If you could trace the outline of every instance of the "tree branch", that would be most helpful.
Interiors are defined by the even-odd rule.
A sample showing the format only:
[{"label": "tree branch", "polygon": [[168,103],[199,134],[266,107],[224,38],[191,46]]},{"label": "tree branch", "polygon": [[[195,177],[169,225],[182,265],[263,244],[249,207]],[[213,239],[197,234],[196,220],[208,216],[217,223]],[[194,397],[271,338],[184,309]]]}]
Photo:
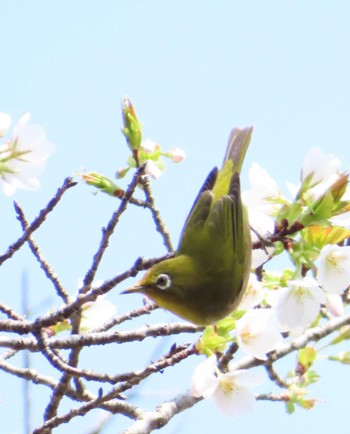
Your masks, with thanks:
[{"label": "tree branch", "polygon": [[[58,189],[55,195],[49,202],[45,208],[41,210],[39,214],[33,221],[29,226],[27,231],[15,242],[9,246],[8,250],[2,255],[0,255],[0,265],[8,259],[12,257],[15,252],[18,251],[31,235],[32,233],[40,227],[45,220],[47,216],[55,207],[61,199],[64,193],[70,188],[75,186],[78,183],[71,178],[66,178],[61,188]],[[18,204],[14,201],[14,206],[17,213]]]}]

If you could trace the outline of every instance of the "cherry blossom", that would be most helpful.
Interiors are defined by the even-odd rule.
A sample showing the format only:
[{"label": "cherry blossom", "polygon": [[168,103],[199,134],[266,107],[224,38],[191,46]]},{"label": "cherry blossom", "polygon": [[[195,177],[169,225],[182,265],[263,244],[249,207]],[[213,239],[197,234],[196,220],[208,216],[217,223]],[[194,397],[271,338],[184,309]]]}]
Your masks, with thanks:
[{"label": "cherry blossom", "polygon": [[261,360],[266,360],[266,354],[276,348],[283,340],[279,330],[279,325],[277,319],[271,310],[267,309],[254,309],[246,312],[246,314],[240,319],[236,321],[237,342],[240,348],[243,352]]},{"label": "cherry blossom", "polygon": [[83,305],[82,315],[80,325],[80,332],[85,333],[89,332],[100,327],[110,319],[114,317],[116,313],[116,308],[114,304],[107,300],[103,296],[99,296],[94,302],[89,302]]},{"label": "cherry blossom", "polygon": [[303,183],[307,178],[311,178],[310,186],[312,186],[326,181],[330,179],[335,180],[334,177],[338,174],[338,170],[340,166],[340,161],[336,157],[331,154],[325,154],[321,149],[317,148],[311,148],[311,149],[306,156],[303,163],[301,177]]},{"label": "cherry blossom", "polygon": [[238,370],[221,374],[216,365],[216,356],[211,356],[205,361],[198,365],[195,370],[192,380],[191,393],[194,397],[212,398],[220,410],[225,416],[234,417],[245,415],[253,412],[255,408],[255,397],[253,393],[250,389],[255,386],[262,383],[262,376],[258,373],[245,370]]},{"label": "cherry blossom", "polygon": [[290,280],[287,287],[283,287],[271,293],[268,301],[276,311],[276,315],[281,325],[281,331],[293,331],[297,334],[314,321],[320,309],[320,305],[326,302],[326,296],[314,278],[306,276],[302,279]]},{"label": "cherry blossom", "polygon": [[3,190],[6,195],[11,195],[19,188],[31,190],[38,190],[40,185],[38,178],[44,168],[45,162],[54,149],[53,144],[46,139],[45,133],[41,126],[37,125],[29,125],[30,116],[28,112],[20,120],[14,129],[12,138],[0,147],[0,173],[3,183]]},{"label": "cherry blossom", "polygon": [[158,179],[161,175],[163,171],[160,167],[159,164],[155,164],[157,163],[151,160],[149,160],[146,162],[145,169],[145,173],[150,176],[154,178],[154,179]]},{"label": "cherry blossom", "polygon": [[350,285],[350,246],[326,245],[321,251],[318,260],[318,264],[317,279],[320,284],[328,293],[333,294],[341,295],[344,290]]},{"label": "cherry blossom", "polygon": [[262,302],[264,294],[263,291],[263,286],[261,282],[257,280],[256,274],[250,273],[248,284],[241,301],[237,309],[238,310],[246,310],[255,306]]}]

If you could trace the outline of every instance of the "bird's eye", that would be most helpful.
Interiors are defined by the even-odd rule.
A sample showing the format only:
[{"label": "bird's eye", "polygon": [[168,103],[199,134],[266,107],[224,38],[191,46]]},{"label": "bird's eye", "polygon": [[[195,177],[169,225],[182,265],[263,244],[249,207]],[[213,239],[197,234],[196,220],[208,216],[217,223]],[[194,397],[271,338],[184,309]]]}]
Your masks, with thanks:
[{"label": "bird's eye", "polygon": [[164,290],[168,289],[171,285],[171,278],[166,274],[161,274],[157,277],[156,281],[156,285],[159,289]]}]

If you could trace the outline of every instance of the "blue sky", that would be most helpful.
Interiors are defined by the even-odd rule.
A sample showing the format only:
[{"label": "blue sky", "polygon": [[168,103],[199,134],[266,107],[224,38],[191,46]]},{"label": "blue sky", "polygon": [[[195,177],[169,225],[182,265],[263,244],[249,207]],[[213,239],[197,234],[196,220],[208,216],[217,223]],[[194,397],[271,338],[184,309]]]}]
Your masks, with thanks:
[{"label": "blue sky", "polygon": [[[1,111],[9,112],[15,121],[28,110],[34,123],[41,123],[57,150],[50,159],[38,193],[19,192],[15,195],[30,220],[45,205],[65,177],[83,168],[100,172],[112,177],[116,169],[124,165],[128,152],[121,134],[120,100],[126,93],[133,100],[140,119],[144,121],[144,136],[153,138],[167,148],[178,146],[185,149],[188,158],[179,165],[167,163],[167,171],[154,185],[154,193],[175,245],[187,213],[206,174],[213,166],[221,163],[230,129],[234,126],[254,125],[254,134],[243,172],[243,186],[248,188],[248,167],[256,160],[284,187],[284,181],[297,182],[302,161],[310,147],[317,146],[341,159],[344,169],[349,168],[350,65],[349,61],[350,29],[350,3],[345,0],[327,1],[207,1],[89,1],[61,2],[3,0],[1,5],[0,36],[2,41],[1,96]],[[344,367],[322,362],[319,368],[323,379],[311,390],[321,401],[312,412],[299,411],[293,416],[287,416],[281,404],[260,403],[254,416],[231,421],[222,418],[210,403],[202,403],[164,428],[163,433],[200,431],[206,434],[214,431],[256,433],[263,425],[270,434],[294,432],[307,424],[320,434],[342,429],[348,408],[348,382]],[[115,207],[115,201],[103,195],[93,196],[89,188],[81,184],[66,196],[61,205],[35,237],[52,266],[72,293],[89,265],[100,238],[100,231]],[[98,277],[107,278],[129,267],[137,256],[153,257],[165,253],[160,238],[154,233],[150,215],[131,208],[128,217],[122,220]],[[19,309],[22,272],[28,279],[30,305],[34,310],[49,309],[43,302],[58,303],[53,294],[47,294],[41,271],[27,251],[18,255],[2,272],[1,300]],[[4,434],[21,432],[18,397],[21,386],[0,372],[2,388],[0,392],[0,421],[7,421]],[[157,392],[163,400],[186,388],[195,362],[173,370],[164,384],[155,381],[151,397],[144,391],[151,406],[157,402]],[[12,198],[2,197],[1,213],[4,231],[1,235],[1,251],[18,237],[21,229],[14,217]],[[120,312],[142,302],[137,296],[118,297],[119,288],[110,297]],[[58,428],[57,433],[88,432],[85,418],[70,427]],[[32,420],[37,424],[44,392],[39,392]],[[122,418],[116,418],[104,432],[119,432]],[[137,348],[145,361],[150,355],[147,346]],[[154,321],[170,317],[160,313],[154,316]],[[135,353],[131,349],[128,363],[132,363]],[[107,369],[120,369],[111,362]],[[102,370],[106,361],[102,361],[98,367]],[[92,423],[95,414],[86,419]]]}]

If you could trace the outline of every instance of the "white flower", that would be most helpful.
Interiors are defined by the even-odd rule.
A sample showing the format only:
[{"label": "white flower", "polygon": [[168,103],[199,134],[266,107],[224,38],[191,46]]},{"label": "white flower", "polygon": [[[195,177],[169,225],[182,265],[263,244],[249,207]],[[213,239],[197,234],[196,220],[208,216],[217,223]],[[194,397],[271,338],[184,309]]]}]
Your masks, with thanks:
[{"label": "white flower", "polygon": [[7,113],[1,112],[0,113],[0,137],[2,137],[5,135],[11,124],[11,118]]},{"label": "white flower", "polygon": [[253,163],[249,171],[249,178],[251,186],[250,190],[243,192],[243,200],[247,207],[256,209],[270,216],[275,214],[281,206],[280,202],[284,200],[281,192],[277,184],[268,173],[268,172],[257,163]]},{"label": "white flower", "polygon": [[[282,204],[285,200],[276,182],[270,176],[266,170],[262,168],[259,164],[253,163],[249,171],[249,177],[251,186],[250,190],[243,192],[242,197],[245,204],[248,210],[249,220],[250,224],[254,231],[252,231],[252,241],[259,241],[255,231],[263,237],[268,234],[274,232],[274,220],[272,216],[276,215]],[[252,268],[256,268],[264,263],[273,255],[274,247],[268,247],[265,249],[254,249],[252,255]]]},{"label": "white flower", "polygon": [[215,356],[212,356],[197,366],[192,379],[191,395],[195,397],[213,398],[216,404],[223,414],[229,417],[235,417],[244,415],[253,412],[255,408],[255,397],[250,388],[261,383],[262,379],[261,375],[244,370],[239,370],[223,374],[217,369]]},{"label": "white flower", "polygon": [[195,369],[194,374],[192,378],[191,391],[191,395],[195,397],[199,397],[208,398],[214,393],[219,385],[218,375],[221,375],[217,368],[217,361],[215,356],[211,356],[201,363],[197,365]]},{"label": "white flower", "polygon": [[162,170],[160,168],[154,161],[149,160],[146,162],[145,169],[145,173],[150,176],[154,178],[154,179],[158,179],[161,175],[162,174]]},{"label": "white flower", "polygon": [[312,148],[306,156],[304,160],[301,172],[301,181],[298,186],[288,185],[289,189],[293,196],[296,196],[302,192],[303,199],[309,202],[315,201],[323,195],[339,177],[338,170],[341,164],[339,160],[331,154],[325,154],[320,148]]},{"label": "white flower", "polygon": [[96,300],[97,301],[85,303],[82,307],[82,315],[80,325],[80,332],[85,333],[89,332],[100,327],[104,324],[110,319],[114,317],[116,313],[116,308],[112,302],[106,300],[103,296],[99,296]]},{"label": "white flower", "polygon": [[318,285],[317,281],[310,277],[306,277],[298,280],[292,280],[288,282],[288,287],[284,287],[272,292],[268,301],[276,310],[276,314],[281,326],[281,330],[286,331],[293,331],[298,332],[304,329],[315,319],[318,314],[320,309],[320,305],[326,301],[325,294]]},{"label": "white flower", "polygon": [[30,118],[29,112],[20,119],[14,130],[12,139],[0,148],[0,175],[3,181],[3,189],[5,194],[10,195],[14,193],[17,188],[21,188],[31,190],[36,190],[41,186],[37,177],[44,168],[45,162],[54,149],[53,144],[46,140],[45,133],[41,126],[35,125],[27,125]]},{"label": "white flower", "polygon": [[144,152],[149,153],[154,153],[159,147],[153,140],[149,139],[146,139],[141,142],[141,147]]},{"label": "white flower", "polygon": [[326,245],[321,251],[318,260],[318,264],[317,279],[320,284],[328,293],[333,294],[341,295],[344,290],[350,285],[350,246]]},{"label": "white flower", "polygon": [[266,360],[266,354],[275,349],[283,340],[279,330],[279,325],[277,319],[269,309],[254,309],[246,312],[244,316],[239,320],[236,321],[237,342],[241,350],[247,354],[251,355],[256,358],[262,360]]},{"label": "white flower", "polygon": [[325,154],[321,149],[317,148],[312,148],[306,156],[303,163],[301,177],[302,183],[307,177],[311,177],[312,181],[310,184],[312,186],[326,181],[338,174],[338,169],[341,163],[338,159],[331,154]]},{"label": "white flower", "polygon": [[262,302],[263,298],[263,287],[261,282],[259,281],[254,273],[250,273],[250,275],[247,287],[245,291],[242,299],[237,309],[238,310],[247,310],[257,305]]}]

